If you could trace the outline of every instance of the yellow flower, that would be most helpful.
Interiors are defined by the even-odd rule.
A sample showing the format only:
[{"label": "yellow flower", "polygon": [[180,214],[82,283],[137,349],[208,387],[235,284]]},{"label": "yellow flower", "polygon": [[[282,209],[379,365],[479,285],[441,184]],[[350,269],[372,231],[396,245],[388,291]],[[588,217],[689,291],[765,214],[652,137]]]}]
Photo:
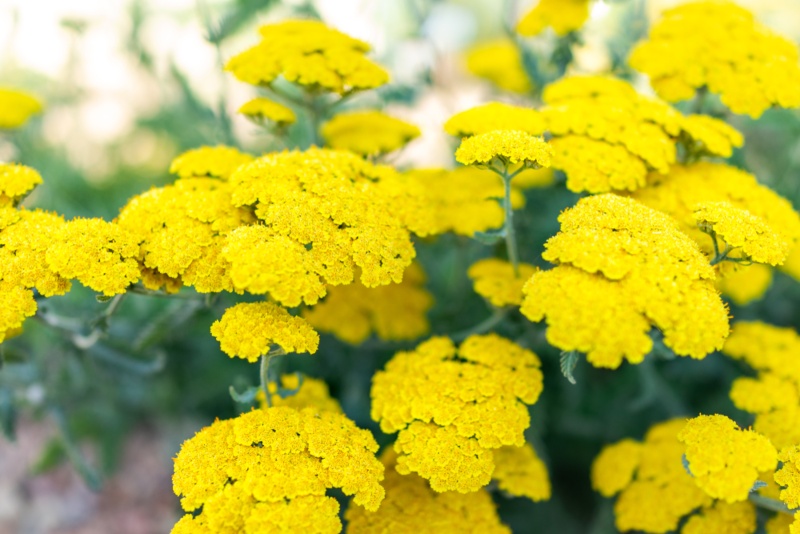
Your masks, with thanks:
[{"label": "yellow flower", "polygon": [[750,430],[740,430],[734,421],[722,415],[705,416],[701,415],[688,421],[685,427],[678,435],[678,439],[686,445],[685,456],[690,470],[698,486],[711,496],[729,503],[746,500],[761,472],[775,469],[777,462],[777,452],[768,439]]},{"label": "yellow flower", "polygon": [[299,532],[339,533],[342,527],[338,517],[339,506],[335,499],[325,495],[328,488],[341,488],[345,494],[354,496],[353,503],[375,511],[385,496],[380,484],[385,469],[373,454],[379,449],[370,432],[356,427],[354,423],[341,414],[309,408],[299,410],[282,406],[252,411],[230,420],[217,421],[184,443],[174,461],[173,490],[181,499],[181,505],[187,513],[172,532]]},{"label": "yellow flower", "polygon": [[226,180],[240,166],[253,160],[253,156],[241,152],[235,148],[222,145],[212,147],[206,146],[184,152],[173,160],[170,167],[170,172],[182,178],[201,177],[207,176]]},{"label": "yellow flower", "polygon": [[795,509],[800,508],[800,445],[797,445],[783,449],[778,456],[783,465],[774,475],[775,482],[784,488],[780,493],[780,499],[787,504],[788,509]]},{"label": "yellow flower", "polygon": [[526,444],[521,447],[507,446],[495,450],[493,454],[495,467],[492,478],[497,481],[499,489],[513,496],[526,497],[534,501],[548,500],[551,495],[551,487],[546,466],[538,456],[532,446]]},{"label": "yellow flower", "polygon": [[519,264],[519,274],[515,275],[513,266],[509,262],[495,258],[487,258],[474,263],[467,271],[468,276],[472,279],[475,292],[487,299],[493,306],[500,307],[511,305],[518,306],[522,303],[523,296],[522,289],[527,280],[538,270],[535,266],[524,263]]},{"label": "yellow flower", "polygon": [[539,0],[535,7],[524,16],[517,24],[516,31],[522,36],[531,36],[540,34],[548,27],[552,27],[556,35],[562,36],[579,29],[589,17],[589,0]]},{"label": "yellow flower", "polygon": [[681,534],[715,534],[719,533],[734,534],[751,534],[755,532],[757,527],[755,506],[751,503],[747,502],[726,503],[718,500],[713,505],[704,507],[695,515],[691,516],[681,530]]},{"label": "yellow flower", "polygon": [[481,164],[489,165],[496,159],[506,163],[514,164],[519,163],[535,167],[550,167],[551,151],[549,146],[542,138],[533,136],[523,131],[515,130],[497,130],[480,134],[464,139],[456,152],[456,160],[465,165]]},{"label": "yellow flower", "polygon": [[35,97],[25,92],[13,89],[4,88],[0,88],[0,129],[12,129],[20,127],[26,123],[32,116],[41,113],[43,108],[42,103]]},{"label": "yellow flower", "polygon": [[415,339],[428,332],[430,327],[425,313],[433,304],[433,296],[424,289],[425,276],[419,264],[412,264],[404,273],[403,282],[374,288],[366,288],[361,282],[345,286],[328,288],[326,299],[311,308],[303,309],[303,317],[316,329],[321,332],[329,332],[347,343],[358,344],[366,340],[373,331],[382,340],[400,340]]},{"label": "yellow flower", "polygon": [[370,48],[367,44],[328,27],[321,22],[308,20],[291,20],[260,27],[262,39],[260,43],[230,59],[224,68],[246,83],[267,86],[280,76],[289,81],[305,87],[312,91],[329,91],[344,95],[361,90],[375,88],[387,82],[389,77],[386,71],[365,57]]},{"label": "yellow flower", "polygon": [[694,210],[695,218],[700,228],[721,238],[724,244],[735,249],[741,249],[743,256],[738,255],[734,258],[743,259],[765,264],[776,265],[784,261],[788,252],[789,244],[783,236],[775,231],[762,219],[743,209],[735,207],[727,202],[704,202],[696,205]]},{"label": "yellow flower", "polygon": [[364,156],[374,156],[395,151],[421,135],[419,128],[412,124],[390,116],[378,111],[369,110],[367,111],[357,111],[338,114],[331,120],[323,125],[320,131],[326,145],[336,149],[348,150]]},{"label": "yellow flower", "polygon": [[647,167],[643,161],[623,147],[606,143],[582,136],[569,135],[555,138],[550,141],[553,152],[552,167],[564,171],[567,177],[566,185],[569,190],[576,192],[602,193],[612,190],[635,190],[646,185]]},{"label": "yellow flower", "polygon": [[539,359],[535,354],[495,334],[468,337],[457,350],[451,339],[441,337],[433,338],[419,345],[415,351],[397,353],[384,369],[373,377],[371,415],[386,433],[400,432],[394,448],[399,454],[397,470],[403,475],[414,471],[430,482],[432,490],[439,491],[473,492],[489,483],[494,467],[492,450],[507,445],[520,446],[524,444],[523,430],[531,424],[526,405],[535,403],[542,389],[542,376]]},{"label": "yellow flower", "polygon": [[0,206],[5,205],[4,198],[10,204],[16,204],[38,185],[42,183],[42,179],[39,173],[35,170],[27,166],[16,164],[0,163]]},{"label": "yellow flower", "polygon": [[468,71],[476,76],[489,80],[501,89],[515,93],[525,94],[531,92],[533,88],[532,82],[526,72],[520,51],[516,44],[510,39],[500,39],[477,44],[466,52],[466,66]]},{"label": "yellow flower", "polygon": [[239,108],[238,112],[257,123],[271,122],[279,127],[283,127],[292,124],[296,122],[296,116],[292,109],[279,103],[264,97],[258,97],[248,101]]},{"label": "yellow flower", "polygon": [[663,533],[676,530],[681,519],[698,508],[711,505],[712,501],[695,483],[682,466],[683,447],[676,437],[677,433],[686,424],[684,419],[675,419],[654,425],[647,433],[643,442],[638,442],[628,439],[606,446],[594,462],[591,470],[593,487],[606,497],[619,494],[614,506],[616,527],[621,531],[637,530],[652,533]]},{"label": "yellow flower", "polygon": [[424,479],[414,474],[400,475],[395,467],[397,456],[390,448],[381,457],[386,470],[384,484],[387,495],[377,512],[369,512],[360,507],[349,506],[345,513],[349,534],[370,534],[379,532],[405,534],[431,534],[465,532],[493,534],[510,534],[510,529],[501,523],[490,494],[485,489],[466,494],[454,492],[439,493],[432,491]]},{"label": "yellow flower", "polygon": [[747,114],[757,119],[770,106],[793,107],[800,106],[800,71],[797,48],[794,43],[777,35],[754,20],[751,13],[729,1],[696,1],[665,11],[662,19],[651,28],[649,40],[639,44],[634,50],[629,60],[632,67],[650,76],[653,87],[660,96],[669,101],[678,101],[693,97],[697,89],[705,87],[712,93],[720,95],[722,102],[734,112]]},{"label": "yellow flower", "polygon": [[32,291],[0,281],[0,343],[9,338],[14,336],[17,330],[21,329],[22,325],[26,318],[34,315],[37,310],[37,305]]},{"label": "yellow flower", "polygon": [[738,148],[743,145],[744,139],[741,133],[724,121],[705,115],[689,115],[683,119],[682,130],[690,142],[690,150],[696,154],[706,154],[728,158],[732,155],[734,147]]},{"label": "yellow flower", "polygon": [[147,289],[154,291],[162,290],[168,294],[173,294],[178,292],[183,285],[183,281],[179,278],[173,278],[161,273],[156,270],[145,267],[141,269],[142,285]]},{"label": "yellow flower", "polygon": [[533,109],[499,102],[490,102],[466,110],[453,115],[444,125],[444,129],[449,135],[464,137],[485,133],[495,130],[518,130],[534,135],[542,135],[545,130],[544,120],[539,112]]},{"label": "yellow flower", "polygon": [[566,351],[579,351],[587,354],[587,360],[595,366],[617,368],[624,359],[638,364],[653,347],[648,334],[652,327],[659,328],[664,336],[664,343],[679,355],[700,358],[721,347],[728,332],[727,311],[713,285],[714,271],[693,241],[678,230],[677,224],[668,217],[632,200],[610,194],[604,194],[582,199],[559,217],[561,232],[546,243],[543,258],[558,265],[555,269],[534,274],[522,289],[525,296],[521,312],[532,321],[548,320],[547,339],[553,345]]},{"label": "yellow flower", "polygon": [[291,316],[284,308],[269,302],[259,303],[239,303],[227,309],[220,320],[214,322],[211,327],[211,333],[220,343],[221,350],[232,357],[239,357],[253,362],[270,351],[274,344],[290,353],[308,352],[312,354],[316,352],[319,342],[319,336],[303,318]]},{"label": "yellow flower", "polygon": [[[797,534],[797,532],[791,532],[790,528],[793,522],[793,516],[785,513],[777,513],[765,523],[765,534]],[[799,522],[797,526],[800,526]],[[799,513],[798,517],[800,517]]]},{"label": "yellow flower", "polygon": [[[284,398],[278,395],[278,385],[272,381],[268,385],[271,395],[272,406],[286,406],[297,409],[310,408],[320,411],[328,411],[336,413],[343,413],[339,402],[330,396],[327,384],[322,380],[307,377],[303,377],[301,382],[297,374],[291,374],[281,376],[281,388],[298,391]],[[256,395],[256,399],[262,409],[268,408],[264,391],[260,388]]]},{"label": "yellow flower", "polygon": [[738,305],[743,306],[764,296],[764,295],[771,285],[773,277],[771,268],[761,264],[755,264],[751,266],[740,268],[727,273],[717,279],[717,288],[732,301]]}]

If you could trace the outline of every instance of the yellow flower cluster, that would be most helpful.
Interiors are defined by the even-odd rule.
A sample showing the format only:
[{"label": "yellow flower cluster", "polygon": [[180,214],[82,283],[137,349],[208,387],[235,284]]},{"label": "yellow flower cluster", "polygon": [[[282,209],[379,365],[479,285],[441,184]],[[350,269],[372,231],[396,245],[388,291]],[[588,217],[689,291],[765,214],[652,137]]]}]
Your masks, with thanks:
[{"label": "yellow flower cluster", "polygon": [[501,491],[513,496],[526,497],[533,501],[549,500],[551,493],[551,489],[548,472],[545,464],[537,455],[533,447],[527,443],[520,447],[512,446],[505,446],[495,450],[493,456],[495,467],[492,477]]},{"label": "yellow flower cluster", "polygon": [[488,300],[492,306],[499,307],[512,305],[517,306],[521,305],[523,298],[522,289],[527,280],[536,273],[538,269],[532,265],[524,263],[519,264],[517,275],[513,266],[507,261],[495,258],[488,258],[475,262],[467,271],[468,276],[472,279],[475,292]]},{"label": "yellow flower cluster", "polygon": [[439,493],[432,491],[424,479],[414,474],[401,475],[396,469],[397,455],[390,448],[381,457],[386,470],[384,484],[386,496],[377,512],[371,512],[359,507],[350,506],[345,513],[349,534],[391,533],[396,534],[430,534],[466,532],[493,534],[511,534],[510,529],[501,523],[490,494],[484,489],[467,494],[452,492]]},{"label": "yellow flower cluster", "polygon": [[296,122],[296,115],[292,109],[284,105],[264,97],[258,97],[248,101],[239,108],[238,112],[244,115],[249,119],[259,124],[264,124],[268,122],[274,123],[277,127],[284,127]]},{"label": "yellow flower cluster", "polygon": [[205,146],[184,152],[173,160],[170,167],[170,172],[182,178],[203,177],[209,177],[227,180],[236,168],[253,160],[253,156],[241,152],[235,148],[222,145],[216,146]]},{"label": "yellow flower cluster", "polygon": [[716,501],[713,505],[704,507],[696,514],[691,516],[681,530],[681,534],[714,534],[718,533],[735,534],[753,534],[757,528],[757,519],[755,506],[748,502],[727,503],[722,501]]},{"label": "yellow flower cluster", "polygon": [[420,136],[422,132],[416,126],[378,111],[369,110],[367,111],[357,111],[337,114],[333,119],[323,125],[321,129],[321,134],[327,146],[337,149],[348,150],[364,156],[375,156],[392,152],[403,147],[410,141]]},{"label": "yellow flower cluster", "polygon": [[723,103],[736,113],[747,114],[757,119],[770,106],[793,107],[800,106],[800,70],[797,46],[755,21],[751,13],[729,1],[706,0],[688,3],[665,12],[662,19],[651,28],[649,40],[639,44],[634,50],[629,60],[632,67],[649,75],[654,88],[661,97],[669,101],[685,100],[693,97],[698,89],[707,88],[711,93],[719,94]]},{"label": "yellow flower cluster", "polygon": [[53,236],[45,256],[49,268],[66,279],[76,279],[86,286],[107,296],[124,293],[129,285],[140,279],[140,268],[136,259],[139,253],[139,243],[133,234],[115,223],[111,223],[95,218],[77,218],[63,225]]},{"label": "yellow flower cluster", "polygon": [[[337,413],[343,413],[340,405],[337,400],[331,397],[327,384],[322,380],[307,377],[303,377],[301,382],[298,374],[291,374],[281,376],[281,385],[283,389],[296,390],[293,394],[284,398],[278,395],[278,385],[274,382],[269,382],[268,387],[272,396],[271,400],[272,406],[285,406],[297,409],[309,408]],[[266,396],[262,388],[256,393],[256,399],[262,409],[268,408]]]},{"label": "yellow flower cluster", "polygon": [[12,337],[19,332],[25,319],[34,315],[37,310],[37,306],[33,296],[33,292],[27,289],[12,285],[4,281],[0,281],[0,343],[7,339]]},{"label": "yellow flower cluster", "polygon": [[589,6],[590,0],[539,0],[535,7],[524,16],[517,24],[516,31],[522,36],[531,36],[541,34],[547,27],[552,27],[556,35],[562,36],[579,29],[589,17]]},{"label": "yellow flower cluster", "polygon": [[369,431],[363,430],[341,414],[309,408],[299,410],[284,406],[251,411],[231,420],[217,421],[185,442],[175,459],[173,489],[186,513],[173,528],[173,534],[187,534],[229,532],[300,532],[339,533],[342,527],[338,516],[339,506],[335,499],[325,495],[328,488],[341,488],[345,494],[354,496],[353,502],[372,511],[377,510],[385,494],[380,482],[383,478],[384,468],[374,455],[379,448]]},{"label": "yellow flower cluster", "polygon": [[686,445],[685,457],[690,470],[698,486],[713,498],[723,500],[729,503],[747,500],[750,492],[759,477],[759,472],[774,471],[777,464],[777,452],[769,439],[751,430],[740,430],[734,421],[722,415],[701,415],[688,421],[677,437]]},{"label": "yellow flower cluster", "polygon": [[25,92],[13,89],[4,88],[0,88],[0,129],[14,129],[22,126],[33,116],[42,112],[43,107],[41,102],[33,96]]},{"label": "yellow flower cluster", "polygon": [[606,446],[594,461],[591,468],[592,487],[604,496],[609,497],[619,494],[614,506],[615,522],[620,531],[636,530],[652,533],[665,533],[677,529],[679,521],[694,510],[712,505],[712,500],[695,483],[682,466],[683,447],[676,437],[685,424],[685,419],[676,419],[657,424],[648,431],[643,442],[628,439]]},{"label": "yellow flower cluster", "polygon": [[462,141],[455,154],[457,162],[467,165],[491,165],[493,161],[498,160],[506,165],[521,163],[526,166],[537,167],[549,167],[551,162],[551,148],[543,139],[519,130],[495,130],[468,137]]},{"label": "yellow flower cluster", "polygon": [[743,209],[735,207],[729,203],[724,202],[707,202],[696,204],[694,213],[698,226],[704,231],[719,237],[727,247],[734,249],[741,249],[741,254],[735,258],[764,264],[777,265],[783,263],[788,253],[789,244],[782,235],[772,230],[764,220]]},{"label": "yellow flower cluster", "polygon": [[800,443],[800,371],[795,363],[800,352],[800,337],[792,328],[783,328],[760,322],[740,322],[735,323],[723,349],[725,354],[736,359],[742,360],[759,373],[757,378],[743,377],[735,380],[729,395],[736,407],[756,415],[753,429],[769,438],[774,445],[780,449]]},{"label": "yellow flower cluster", "polygon": [[365,56],[370,48],[368,44],[328,27],[321,22],[308,20],[291,20],[260,27],[261,43],[231,58],[224,68],[247,84],[268,86],[280,76],[291,82],[307,87],[313,91],[329,91],[345,95],[356,91],[378,87],[388,81],[388,73]]},{"label": "yellow flower cluster", "polygon": [[472,74],[490,81],[500,88],[510,92],[522,94],[530,93],[533,88],[532,82],[526,72],[520,51],[516,44],[510,39],[499,39],[478,44],[470,49],[466,55],[466,67]]},{"label": "yellow flower cluster", "polygon": [[638,364],[653,347],[649,332],[654,325],[663,332],[665,344],[678,355],[700,358],[721,347],[729,331],[727,310],[713,285],[714,271],[693,241],[682,233],[670,218],[633,200],[611,194],[604,194],[582,199],[559,217],[561,232],[547,242],[543,258],[558,265],[552,270],[535,273],[522,289],[525,296],[521,312],[532,321],[547,320],[547,340],[563,350],[586,353],[588,361],[598,367],[617,368],[624,358]]},{"label": "yellow flower cluster", "polygon": [[541,113],[534,109],[497,102],[491,102],[465,110],[454,115],[444,123],[444,130],[451,135],[461,137],[466,137],[497,130],[514,130],[521,131],[534,135],[542,135],[546,130],[544,120]]},{"label": "yellow flower cluster", "polygon": [[220,320],[214,322],[211,327],[211,333],[220,343],[221,350],[232,357],[239,357],[254,363],[260,356],[267,354],[274,344],[288,352],[293,353],[308,352],[314,354],[319,346],[319,336],[304,319],[290,315],[284,308],[269,302],[239,303],[227,309]]},{"label": "yellow flower cluster", "polygon": [[29,167],[22,165],[10,163],[0,163],[0,210],[17,204],[38,185],[42,183],[42,179],[39,173],[35,170]]},{"label": "yellow flower cluster", "polygon": [[534,404],[542,390],[542,376],[539,359],[535,354],[495,334],[468,337],[458,349],[450,339],[443,337],[433,338],[419,345],[414,351],[397,353],[382,371],[373,376],[371,415],[386,433],[400,432],[393,448],[399,453],[397,469],[401,474],[415,472],[429,481],[433,490],[440,492],[446,491],[473,492],[488,484],[495,466],[492,450],[505,446],[524,446],[523,432],[531,423],[525,404]]},{"label": "yellow flower cluster", "polygon": [[426,317],[426,312],[433,304],[433,297],[424,287],[425,275],[420,266],[415,263],[406,270],[402,282],[369,289],[359,282],[345,286],[328,288],[328,293],[324,300],[312,307],[303,310],[303,316],[311,326],[321,332],[329,332],[347,343],[358,344],[365,341],[373,331],[382,340],[404,340],[418,338],[429,331],[430,326]]},{"label": "yellow flower cluster", "polygon": [[724,121],[705,115],[698,115],[694,114],[684,117],[682,124],[683,134],[686,138],[688,149],[692,154],[697,155],[705,154],[727,158],[733,154],[733,148],[743,147],[744,139],[741,133]]},{"label": "yellow flower cluster", "polygon": [[780,493],[781,500],[784,501],[789,509],[795,509],[800,508],[800,445],[795,445],[782,450],[777,458],[782,462],[782,467],[775,473],[774,478],[775,482],[784,488]]}]

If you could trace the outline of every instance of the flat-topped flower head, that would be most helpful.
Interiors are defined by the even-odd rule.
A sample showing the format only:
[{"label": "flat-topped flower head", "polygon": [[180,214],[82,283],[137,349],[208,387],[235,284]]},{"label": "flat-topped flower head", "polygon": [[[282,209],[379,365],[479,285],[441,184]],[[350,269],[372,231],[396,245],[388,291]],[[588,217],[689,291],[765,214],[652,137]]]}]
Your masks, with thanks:
[{"label": "flat-topped flower head", "polygon": [[541,33],[548,27],[552,28],[556,35],[562,36],[579,29],[589,19],[589,6],[590,0],[540,0],[533,9],[526,14],[517,24],[516,31],[523,36],[533,36]]},{"label": "flat-topped flower head", "polygon": [[465,165],[490,165],[493,161],[498,160],[506,164],[516,164],[520,163],[532,167],[549,167],[551,160],[551,150],[548,144],[543,139],[518,130],[496,130],[469,137],[464,139],[456,152],[456,160]]},{"label": "flat-topped flower head", "polygon": [[230,59],[224,67],[245,83],[268,86],[280,76],[289,81],[313,91],[325,91],[345,94],[377,87],[387,82],[389,77],[386,71],[365,56],[370,48],[368,44],[328,27],[323,22],[307,20],[290,20],[260,27],[260,32],[262,39],[260,43]]},{"label": "flat-topped flower head", "polygon": [[702,415],[688,421],[686,425],[678,435],[678,439],[687,446],[685,454],[688,467],[698,486],[715,499],[720,499],[730,503],[747,500],[749,495],[761,472],[774,470],[777,464],[777,451],[767,438],[751,430],[740,430],[734,421],[722,415]]},{"label": "flat-topped flower head", "polygon": [[522,94],[531,93],[533,85],[525,69],[519,47],[510,39],[499,39],[477,44],[467,51],[465,59],[467,70],[476,76],[486,79],[505,91]]},{"label": "flat-topped flower head", "polygon": [[40,114],[43,108],[41,101],[29,93],[14,89],[6,88],[0,88],[0,129],[14,129],[23,126],[32,116]]},{"label": "flat-topped flower head", "polygon": [[86,286],[107,296],[124,293],[129,285],[140,279],[140,267],[137,261],[139,254],[139,241],[133,233],[115,223],[95,218],[79,218],[68,222],[57,232],[53,235],[53,239],[46,252],[46,261],[51,270],[68,279],[76,279]]},{"label": "flat-topped flower head", "polygon": [[704,155],[718,156],[726,158],[731,156],[734,148],[739,148],[743,146],[744,138],[740,132],[722,120],[705,115],[692,114],[684,117],[681,127],[688,142],[688,148],[693,156]]},{"label": "flat-topped flower head", "polygon": [[253,156],[240,152],[237,148],[221,145],[215,146],[206,146],[186,151],[175,158],[170,165],[170,173],[175,174],[181,178],[202,177],[209,177],[227,180],[236,168],[253,160]]},{"label": "flat-topped flower head", "polygon": [[29,167],[23,165],[8,163],[0,163],[0,207],[3,207],[17,204],[38,185],[42,183],[42,177],[37,171]]},{"label": "flat-topped flower head", "polygon": [[335,498],[325,495],[330,488],[340,488],[347,495],[353,496],[353,504],[375,512],[384,498],[384,490],[380,484],[385,469],[375,456],[378,446],[370,432],[359,428],[350,420],[338,413],[311,408],[299,409],[281,406],[251,411],[233,419],[215,422],[184,442],[174,461],[173,490],[181,499],[181,506],[186,513],[172,530],[173,534],[204,532],[301,532],[339,533],[342,527],[338,516],[339,506]]},{"label": "flat-topped flower head", "polygon": [[257,97],[248,101],[239,108],[238,112],[244,115],[252,121],[258,124],[273,124],[279,127],[284,127],[296,122],[296,115],[292,109],[273,100],[263,97]]},{"label": "flat-topped flower head", "polygon": [[743,260],[773,265],[782,264],[788,253],[790,245],[784,236],[775,231],[762,219],[743,209],[735,207],[727,202],[704,202],[696,205],[694,212],[697,223],[701,230],[714,236],[720,237],[725,247],[735,251],[727,255],[726,259]]},{"label": "flat-topped flower head", "polygon": [[629,60],[632,67],[650,76],[652,86],[661,97],[672,102],[689,99],[699,90],[705,88],[712,93],[720,95],[722,102],[735,113],[747,114],[756,119],[771,106],[800,107],[800,70],[797,45],[778,35],[756,21],[750,12],[730,1],[708,0],[688,3],[664,12],[662,19],[652,26],[648,40],[641,43],[635,48]]},{"label": "flat-topped flower head", "polygon": [[350,506],[345,513],[349,534],[370,534],[378,532],[412,532],[422,534],[436,534],[446,532],[470,532],[492,534],[511,534],[510,529],[501,523],[494,503],[488,491],[483,489],[470,493],[447,492],[441,493],[433,491],[424,479],[412,473],[401,475],[396,469],[397,454],[388,448],[382,455],[382,460],[386,470],[384,484],[386,491],[386,497],[377,511],[370,512],[360,507]]},{"label": "flat-topped flower head", "polygon": [[598,367],[617,368],[624,359],[638,364],[653,347],[649,332],[654,326],[663,332],[664,343],[679,355],[700,358],[721,347],[728,332],[728,313],[714,286],[714,271],[695,243],[678,229],[677,223],[665,215],[630,199],[611,194],[604,194],[582,199],[559,217],[561,232],[546,242],[543,258],[557,265],[554,269],[535,273],[522,289],[525,297],[520,311],[532,321],[548,320],[547,340],[563,350],[586,353],[588,361]]},{"label": "flat-topped flower head", "polygon": [[522,263],[518,265],[518,273],[516,273],[512,264],[507,261],[495,258],[487,258],[476,262],[468,269],[467,274],[473,281],[473,287],[476,293],[487,299],[493,306],[500,307],[512,305],[517,307],[522,303],[523,297],[522,288],[527,281],[538,269],[530,264]]},{"label": "flat-topped flower head", "polygon": [[548,471],[544,462],[540,459],[531,445],[527,443],[520,447],[505,446],[495,450],[493,454],[495,467],[492,478],[496,482],[499,489],[509,495],[520,497],[525,497],[535,502],[547,500],[551,497],[551,488]]},{"label": "flat-topped flower head", "polygon": [[740,534],[753,534],[757,529],[757,517],[755,505],[749,502],[741,502],[729,503],[722,501],[715,501],[712,505],[701,508],[697,514],[691,516],[681,530],[681,534],[700,534],[713,533]]},{"label": "flat-topped flower head", "polygon": [[449,135],[464,137],[485,133],[495,130],[516,130],[526,132],[533,135],[542,135],[545,130],[544,120],[540,113],[535,109],[498,102],[489,102],[457,113],[445,122],[444,129]]},{"label": "flat-topped flower head", "polygon": [[500,336],[491,334],[470,336],[457,348],[450,339],[443,337],[433,338],[419,345],[415,351],[397,353],[382,371],[373,376],[371,415],[386,433],[400,432],[394,447],[399,454],[397,470],[402,474],[416,473],[428,480],[435,491],[473,492],[489,483],[494,469],[493,450],[505,446],[522,446],[524,441],[523,431],[531,424],[526,405],[535,403],[542,390],[542,376],[539,359],[535,354]]},{"label": "flat-topped flower head", "polygon": [[211,325],[211,333],[220,343],[221,350],[232,357],[238,357],[254,362],[261,356],[269,353],[272,348],[279,347],[288,353],[315,353],[319,343],[319,336],[304,319],[290,315],[284,308],[268,301],[258,303],[239,303],[225,311],[222,318]]},{"label": "flat-topped flower head", "polygon": [[31,290],[12,285],[6,282],[0,281],[0,343],[13,336],[16,332],[20,330],[26,318],[33,316],[37,310],[37,305]]},{"label": "flat-topped flower head", "polygon": [[414,139],[420,136],[421,132],[417,126],[375,110],[340,113],[323,125],[320,131],[326,145],[336,149],[348,150],[364,156],[375,156],[392,152],[401,148]]},{"label": "flat-topped flower head", "polygon": [[778,458],[782,463],[782,467],[775,473],[774,478],[775,482],[781,486],[780,499],[786,504],[789,509],[795,509],[800,508],[800,444],[785,448],[779,452]]}]

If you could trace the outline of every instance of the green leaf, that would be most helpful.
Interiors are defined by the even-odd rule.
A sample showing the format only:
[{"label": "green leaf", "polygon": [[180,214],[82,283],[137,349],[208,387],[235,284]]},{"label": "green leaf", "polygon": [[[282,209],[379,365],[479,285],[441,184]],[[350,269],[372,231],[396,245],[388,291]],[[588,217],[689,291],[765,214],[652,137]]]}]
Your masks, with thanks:
[{"label": "green leaf", "polygon": [[681,458],[682,465],[686,472],[686,473],[692,477],[694,477],[694,476],[690,469],[690,466],[685,454],[683,454]]},{"label": "green leaf", "polygon": [[113,296],[99,295],[99,294],[95,296],[97,302],[103,303],[111,301],[114,297]]},{"label": "green leaf", "polygon": [[15,430],[17,413],[15,408],[13,395],[10,389],[0,387],[0,428],[7,439],[11,441],[15,440]]},{"label": "green leaf", "polygon": [[67,455],[63,443],[60,438],[52,438],[47,442],[38,459],[32,467],[32,473],[38,475],[51,470],[57,467],[67,460]]},{"label": "green leaf", "polygon": [[483,244],[488,245],[493,245],[501,241],[505,238],[505,232],[504,228],[499,230],[495,230],[484,232],[476,232],[473,234],[473,238]]},{"label": "green leaf", "polygon": [[576,384],[576,381],[573,375],[574,370],[578,362],[580,355],[577,351],[569,351],[561,353],[560,368],[562,373],[572,385]]},{"label": "green leaf", "polygon": [[257,393],[259,388],[251,386],[244,390],[244,392],[240,393],[231,385],[229,388],[229,393],[231,397],[235,402],[245,404],[252,404],[255,399]]}]

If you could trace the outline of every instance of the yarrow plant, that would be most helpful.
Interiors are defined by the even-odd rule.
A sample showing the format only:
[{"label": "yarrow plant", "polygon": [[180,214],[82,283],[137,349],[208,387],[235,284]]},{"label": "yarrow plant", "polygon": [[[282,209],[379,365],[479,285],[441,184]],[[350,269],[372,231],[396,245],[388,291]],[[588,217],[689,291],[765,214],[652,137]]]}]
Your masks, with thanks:
[{"label": "yarrow plant", "polygon": [[[796,45],[763,26],[745,9],[725,0],[690,1],[663,13],[647,33],[609,42],[610,70],[583,69],[573,54],[590,41],[583,25],[609,6],[588,0],[542,0],[507,22],[509,35],[465,49],[456,85],[482,79],[478,99],[452,99],[444,113],[418,113],[409,102],[424,102],[423,92],[378,63],[369,44],[312,18],[310,10],[261,26],[249,49],[234,52],[220,46],[225,30],[247,18],[231,17],[209,32],[226,74],[243,83],[241,100],[210,111],[227,137],[174,154],[167,180],[137,190],[106,218],[48,210],[48,166],[24,159],[0,163],[0,418],[5,430],[13,412],[45,390],[42,406],[62,430],[58,453],[94,481],[65,411],[73,402],[57,388],[81,370],[113,365],[126,375],[100,386],[123,391],[133,375],[179,378],[152,391],[208,423],[184,441],[174,458],[173,489],[182,510],[172,533],[496,532],[563,531],[800,534],[800,335],[795,331],[800,273],[800,218],[790,197],[797,186],[761,177],[760,161],[785,157],[760,137],[758,116],[770,129],[785,108],[800,108],[800,69]],[[1,89],[0,129],[12,155],[24,154],[29,142],[16,134],[44,110],[40,99],[15,89]],[[29,373],[15,372],[27,350],[70,361],[68,371],[56,372],[50,359]],[[226,110],[231,107],[259,134],[257,147],[238,142]],[[37,376],[48,387],[8,386],[16,376]],[[418,156],[437,135],[443,158]],[[148,394],[121,394],[126,407]],[[641,9],[620,2],[628,16],[642,16]]]}]

